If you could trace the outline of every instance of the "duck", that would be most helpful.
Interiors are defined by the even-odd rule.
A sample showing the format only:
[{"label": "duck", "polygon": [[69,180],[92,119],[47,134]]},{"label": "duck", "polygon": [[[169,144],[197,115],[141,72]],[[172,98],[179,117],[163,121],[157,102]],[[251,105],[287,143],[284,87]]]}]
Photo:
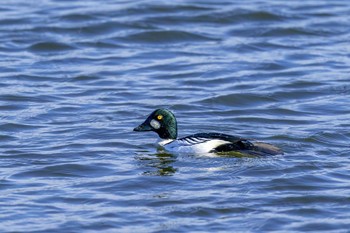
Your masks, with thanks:
[{"label": "duck", "polygon": [[133,131],[140,132],[152,131],[158,134],[159,138],[158,145],[166,151],[172,153],[208,154],[218,154],[230,152],[235,152],[240,154],[253,155],[274,155],[283,154],[282,150],[279,148],[270,144],[246,139],[241,137],[216,132],[198,133],[184,137],[178,139],[177,121],[175,115],[170,110],[161,108],[153,111],[143,123],[133,129]]}]

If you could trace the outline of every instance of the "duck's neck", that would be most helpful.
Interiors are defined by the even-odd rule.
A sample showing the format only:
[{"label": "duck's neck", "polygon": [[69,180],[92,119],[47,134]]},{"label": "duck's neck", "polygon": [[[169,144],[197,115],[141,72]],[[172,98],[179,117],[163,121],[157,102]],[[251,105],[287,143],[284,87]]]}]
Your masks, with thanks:
[{"label": "duck's neck", "polygon": [[174,141],[175,140],[177,139],[162,139],[158,141],[158,144],[161,146],[165,146],[165,145],[170,143]]},{"label": "duck's neck", "polygon": [[160,138],[164,140],[171,139],[175,140],[177,137],[177,122],[175,117],[172,112],[168,112],[163,120],[162,125],[159,129],[156,130]]}]

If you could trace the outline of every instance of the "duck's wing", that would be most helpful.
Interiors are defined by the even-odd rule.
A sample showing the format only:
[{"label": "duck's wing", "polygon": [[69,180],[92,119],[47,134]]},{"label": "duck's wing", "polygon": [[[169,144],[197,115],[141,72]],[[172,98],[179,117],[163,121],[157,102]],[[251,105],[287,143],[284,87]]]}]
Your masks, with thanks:
[{"label": "duck's wing", "polygon": [[188,145],[190,146],[210,141],[215,140],[218,142],[215,151],[221,152],[225,151],[240,150],[247,149],[251,146],[249,141],[245,139],[238,137],[230,135],[218,133],[198,133],[193,135],[187,136],[183,138],[178,139],[178,141],[184,145]]},{"label": "duck's wing", "polygon": [[211,140],[211,138],[203,136],[202,134],[193,134],[195,135],[190,135],[176,140],[183,146],[191,146],[196,145],[202,143],[204,143]]}]

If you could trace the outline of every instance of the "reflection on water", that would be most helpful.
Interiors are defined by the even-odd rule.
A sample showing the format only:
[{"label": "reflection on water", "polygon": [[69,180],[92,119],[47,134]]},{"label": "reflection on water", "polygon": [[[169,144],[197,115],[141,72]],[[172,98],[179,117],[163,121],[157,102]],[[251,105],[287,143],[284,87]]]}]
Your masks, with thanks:
[{"label": "reflection on water", "polygon": [[142,173],[145,175],[155,175],[166,176],[173,175],[177,170],[177,169],[173,167],[173,163],[176,161],[176,157],[174,155],[166,153],[158,153],[154,154],[140,154],[134,157],[136,158],[139,162],[141,168],[147,170]]}]

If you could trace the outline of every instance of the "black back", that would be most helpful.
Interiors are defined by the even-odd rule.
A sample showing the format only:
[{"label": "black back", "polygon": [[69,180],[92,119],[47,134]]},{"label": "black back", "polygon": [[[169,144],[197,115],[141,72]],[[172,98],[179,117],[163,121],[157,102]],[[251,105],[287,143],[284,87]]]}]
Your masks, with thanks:
[{"label": "black back", "polygon": [[211,132],[207,133],[198,133],[193,135],[187,136],[181,139],[192,138],[204,138],[209,140],[212,139],[217,139],[226,141],[234,143],[246,139],[244,139],[240,137],[229,135],[220,133],[216,133]]}]

